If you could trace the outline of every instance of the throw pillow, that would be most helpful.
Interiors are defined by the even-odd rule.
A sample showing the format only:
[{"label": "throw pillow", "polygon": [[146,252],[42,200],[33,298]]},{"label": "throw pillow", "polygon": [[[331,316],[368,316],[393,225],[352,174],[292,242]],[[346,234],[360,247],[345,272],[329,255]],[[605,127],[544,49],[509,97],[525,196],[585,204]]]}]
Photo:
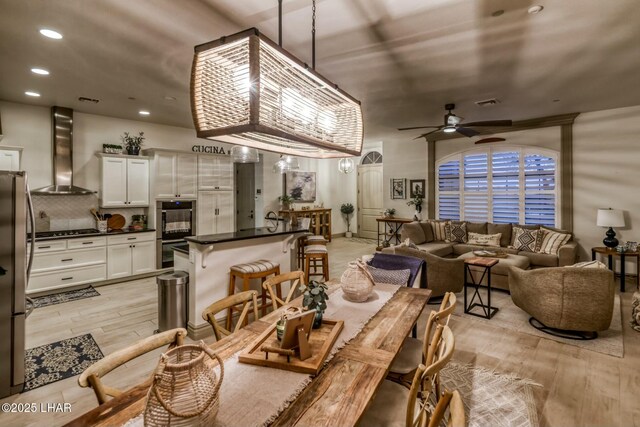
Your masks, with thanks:
[{"label": "throw pillow", "polygon": [[468,243],[478,245],[485,246],[489,246],[500,247],[500,240],[502,235],[501,233],[491,234],[484,234],[469,232],[468,235]]},{"label": "throw pillow", "polygon": [[373,278],[375,283],[384,283],[402,286],[406,286],[408,282],[410,275],[410,269],[396,270],[387,270],[373,267],[369,265],[368,269]]},{"label": "throw pillow", "polygon": [[593,261],[586,261],[577,263],[569,266],[564,266],[566,267],[587,268],[603,269],[607,269],[607,266],[603,263],[599,261],[595,260]]},{"label": "throw pillow", "polygon": [[420,248],[413,243],[410,238],[406,238],[400,245],[402,247],[407,247],[413,249],[420,250]]},{"label": "throw pillow", "polygon": [[435,241],[445,241],[446,239],[446,231],[445,229],[448,222],[449,221],[431,221],[431,223],[430,223]]},{"label": "throw pillow", "polygon": [[538,232],[538,236],[536,246],[536,252],[546,254],[551,254],[556,255],[558,252],[560,247],[567,243],[571,238],[571,234],[567,234],[561,233],[545,228],[541,228]]},{"label": "throw pillow", "polygon": [[512,231],[512,241],[509,247],[516,250],[530,252],[535,252],[538,233],[539,233],[539,230],[534,230],[522,228],[518,226],[513,226]]},{"label": "throw pillow", "polygon": [[445,227],[445,242],[463,243],[467,243],[467,227],[466,222],[459,223],[449,222]]},{"label": "throw pillow", "polygon": [[423,229],[425,237],[426,238],[425,243],[428,243],[434,241],[433,231],[431,225],[431,221],[429,220],[423,220],[425,221],[420,221],[420,224]]},{"label": "throw pillow", "polygon": [[418,221],[409,223],[403,224],[401,230],[401,239],[404,240],[409,239],[416,244],[420,244],[425,243],[426,240],[423,229],[420,225]]}]

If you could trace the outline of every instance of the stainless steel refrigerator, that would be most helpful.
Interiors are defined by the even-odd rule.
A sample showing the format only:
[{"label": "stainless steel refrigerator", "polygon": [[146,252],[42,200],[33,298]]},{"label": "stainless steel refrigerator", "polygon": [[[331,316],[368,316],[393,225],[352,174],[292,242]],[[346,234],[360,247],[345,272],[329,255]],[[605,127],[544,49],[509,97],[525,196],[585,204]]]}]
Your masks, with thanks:
[{"label": "stainless steel refrigerator", "polygon": [[32,256],[27,257],[27,220],[31,225],[31,230],[35,230],[33,212],[30,195],[28,189],[26,172],[14,172],[0,171],[0,399],[22,391],[25,377],[25,323],[27,315],[26,292]]}]

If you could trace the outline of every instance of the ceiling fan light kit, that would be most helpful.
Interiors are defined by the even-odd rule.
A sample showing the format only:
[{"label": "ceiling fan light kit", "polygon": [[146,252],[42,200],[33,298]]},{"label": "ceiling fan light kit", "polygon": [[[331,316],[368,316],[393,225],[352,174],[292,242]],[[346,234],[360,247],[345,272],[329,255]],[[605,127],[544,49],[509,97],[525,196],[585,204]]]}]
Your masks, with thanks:
[{"label": "ceiling fan light kit", "polygon": [[354,156],[361,154],[363,139],[363,120],[360,102],[352,97],[255,29],[251,28],[236,34],[196,46],[191,75],[191,102],[193,118],[198,137],[226,142],[290,155],[317,158],[341,158],[346,154]]}]

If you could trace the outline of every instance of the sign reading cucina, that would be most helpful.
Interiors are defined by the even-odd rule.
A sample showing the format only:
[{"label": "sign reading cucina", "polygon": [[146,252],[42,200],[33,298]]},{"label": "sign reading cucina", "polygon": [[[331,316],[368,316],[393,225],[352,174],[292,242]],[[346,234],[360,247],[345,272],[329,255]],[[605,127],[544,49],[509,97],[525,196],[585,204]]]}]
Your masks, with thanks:
[{"label": "sign reading cucina", "polygon": [[228,155],[229,153],[224,150],[224,147],[213,146],[201,145],[193,145],[192,147],[192,151],[197,153],[201,153],[216,154]]}]

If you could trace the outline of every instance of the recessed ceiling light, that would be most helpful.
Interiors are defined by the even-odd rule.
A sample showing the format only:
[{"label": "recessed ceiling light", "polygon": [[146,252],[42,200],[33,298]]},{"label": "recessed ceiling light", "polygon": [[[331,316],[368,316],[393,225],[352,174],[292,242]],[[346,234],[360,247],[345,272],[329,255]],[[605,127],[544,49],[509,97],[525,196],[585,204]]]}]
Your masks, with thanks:
[{"label": "recessed ceiling light", "polygon": [[171,96],[165,96],[164,99],[168,101],[175,101],[176,99],[175,97]]},{"label": "recessed ceiling light", "polygon": [[498,10],[494,11],[491,15],[491,16],[496,17],[500,16],[504,14],[504,10]]},{"label": "recessed ceiling light", "polygon": [[39,30],[40,34],[46,37],[54,39],[61,39],[63,38],[62,34],[56,31],[49,29],[44,28]]},{"label": "recessed ceiling light", "polygon": [[41,95],[39,93],[32,91],[25,91],[25,95],[33,97],[40,97]]},{"label": "recessed ceiling light", "polygon": [[540,5],[536,5],[529,8],[528,11],[529,14],[536,14],[540,12],[544,9],[544,7]]},{"label": "recessed ceiling light", "polygon": [[40,75],[49,75],[50,73],[48,70],[40,68],[33,68],[32,67],[31,72]]},{"label": "recessed ceiling light", "polygon": [[150,114],[150,112],[148,111],[143,110],[139,111],[139,114],[145,116],[151,115]]},{"label": "recessed ceiling light", "polygon": [[561,101],[559,100],[561,99],[553,99],[552,103],[553,102],[556,103]]},{"label": "recessed ceiling light", "polygon": [[136,98],[134,97],[129,97],[126,99],[131,100],[136,100]]}]

